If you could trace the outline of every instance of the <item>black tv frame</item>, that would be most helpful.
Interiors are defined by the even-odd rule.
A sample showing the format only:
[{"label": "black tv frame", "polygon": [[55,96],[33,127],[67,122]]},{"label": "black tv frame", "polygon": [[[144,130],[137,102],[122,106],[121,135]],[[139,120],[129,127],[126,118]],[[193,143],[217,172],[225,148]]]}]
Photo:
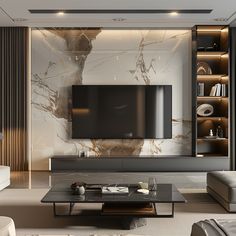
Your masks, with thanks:
[{"label": "black tv frame", "polygon": [[[172,139],[172,85],[72,85],[72,139]],[[141,87],[158,87],[156,86],[164,87],[164,101],[163,108],[164,106],[163,112],[164,120],[170,119],[168,125],[164,125],[164,137],[126,137],[100,136],[82,136],[78,137],[76,134],[75,136],[73,130],[75,124],[73,114],[73,92],[76,88],[77,87],[88,87],[90,86],[98,86],[111,87],[124,86],[126,87],[131,86],[136,87],[134,86]],[[166,123],[167,122],[163,123],[166,124]]]}]

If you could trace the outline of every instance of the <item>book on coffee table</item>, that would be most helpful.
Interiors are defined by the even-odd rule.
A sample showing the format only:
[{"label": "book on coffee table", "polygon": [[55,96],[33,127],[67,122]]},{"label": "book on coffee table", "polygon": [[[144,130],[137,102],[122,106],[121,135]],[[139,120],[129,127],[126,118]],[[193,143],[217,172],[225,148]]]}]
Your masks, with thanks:
[{"label": "book on coffee table", "polygon": [[102,193],[105,194],[128,194],[129,192],[129,188],[126,186],[103,186],[102,189]]}]

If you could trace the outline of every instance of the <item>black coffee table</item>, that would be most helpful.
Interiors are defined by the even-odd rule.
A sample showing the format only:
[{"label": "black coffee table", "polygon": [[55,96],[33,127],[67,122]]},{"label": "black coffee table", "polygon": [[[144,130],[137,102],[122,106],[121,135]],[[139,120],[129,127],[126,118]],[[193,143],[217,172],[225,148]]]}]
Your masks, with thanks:
[{"label": "black coffee table", "polygon": [[[93,189],[89,188],[84,195],[74,195],[72,190],[70,188],[70,184],[58,184],[51,188],[41,201],[43,203],[53,203],[53,208],[54,216],[73,216],[72,212],[75,204],[91,203],[101,203],[105,206],[117,206],[121,208],[125,206],[134,206],[137,208],[139,205],[143,207],[143,204],[152,204],[154,210],[154,214],[146,214],[142,212],[136,210],[133,212],[131,212],[130,216],[141,217],[147,218],[152,217],[158,218],[162,217],[167,218],[174,217],[174,209],[175,203],[185,203],[186,201],[182,195],[173,184],[157,184],[157,191],[152,191],[147,195],[142,194],[137,192],[138,186],[134,184],[122,184],[122,186],[129,186],[129,194],[113,194],[107,195],[101,193],[101,189]],[[83,212],[79,215],[95,215],[106,216],[109,214],[109,216],[129,216],[129,215],[126,211],[123,215],[122,212],[111,214],[112,209],[111,207],[108,214],[103,211],[103,207],[102,209],[95,211],[86,211]],[[171,212],[167,214],[158,214],[155,206],[159,203],[167,203],[171,204]],[[58,204],[68,204],[69,209],[66,213],[58,214],[57,209]],[[106,184],[103,185],[107,186]]]}]

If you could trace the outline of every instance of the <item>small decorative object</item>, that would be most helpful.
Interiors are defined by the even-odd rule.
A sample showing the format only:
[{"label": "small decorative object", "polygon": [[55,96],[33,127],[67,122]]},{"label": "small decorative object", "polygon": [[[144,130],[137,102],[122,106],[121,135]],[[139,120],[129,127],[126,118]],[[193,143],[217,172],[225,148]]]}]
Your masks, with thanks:
[{"label": "small decorative object", "polygon": [[204,62],[198,62],[197,65],[197,74],[200,75],[211,75],[212,73],[212,71],[208,63]]},{"label": "small decorative object", "polygon": [[199,82],[197,85],[197,96],[204,96],[204,90],[205,84],[203,82]]},{"label": "small decorative object", "polygon": [[209,132],[209,136],[213,137],[214,136],[213,131],[213,129],[210,129]]},{"label": "small decorative object", "polygon": [[197,51],[205,51],[205,47],[199,47],[198,46]]},{"label": "small decorative object", "polygon": [[81,195],[85,194],[85,192],[86,184],[83,182],[76,182],[71,185],[71,189],[73,190],[73,194],[77,195]]},{"label": "small decorative object", "polygon": [[213,46],[209,46],[204,49],[207,51],[218,51],[219,48],[217,43],[215,42],[211,45]]},{"label": "small decorative object", "polygon": [[216,130],[216,136],[219,138],[223,138],[224,137],[224,133],[222,127],[219,125]]},{"label": "small decorative object", "polygon": [[148,183],[140,182],[138,183],[141,189],[148,189]]},{"label": "small decorative object", "polygon": [[213,114],[214,110],[213,106],[209,104],[201,104],[201,105],[197,107],[197,115],[205,117],[209,116]]},{"label": "small decorative object", "polygon": [[86,157],[86,155],[85,151],[80,151],[79,153],[79,157]]},{"label": "small decorative object", "polygon": [[207,46],[205,50],[208,51],[214,51],[214,47],[213,46],[209,46],[208,48]]},{"label": "small decorative object", "polygon": [[157,189],[157,182],[155,177],[150,177],[148,181],[148,185],[149,191],[156,191]]},{"label": "small decorative object", "polygon": [[85,193],[85,187],[83,186],[79,186],[78,190],[79,194],[80,195],[84,195]]},{"label": "small decorative object", "polygon": [[218,137],[216,136],[212,135],[214,136],[204,136],[204,138],[209,139],[216,139]]},{"label": "small decorative object", "polygon": [[218,44],[214,42],[213,45],[213,49],[214,51],[218,51],[219,49]]},{"label": "small decorative object", "polygon": [[149,190],[147,189],[139,189],[136,191],[145,195],[148,195],[149,194]]}]

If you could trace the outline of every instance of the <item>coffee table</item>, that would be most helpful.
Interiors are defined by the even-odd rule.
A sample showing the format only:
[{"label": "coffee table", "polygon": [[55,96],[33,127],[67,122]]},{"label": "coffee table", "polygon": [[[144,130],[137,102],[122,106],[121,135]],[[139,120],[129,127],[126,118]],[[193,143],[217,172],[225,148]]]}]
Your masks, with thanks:
[{"label": "coffee table", "polygon": [[[129,194],[102,194],[101,189],[93,189],[89,188],[84,195],[74,195],[72,190],[70,188],[70,184],[62,183],[56,185],[51,188],[41,201],[43,203],[49,203],[53,204],[53,210],[54,216],[74,216],[73,209],[76,204],[91,203],[91,204],[102,203],[103,207],[96,211],[84,211],[79,214],[81,216],[89,215],[110,216],[129,216],[145,218],[153,217],[158,218],[167,218],[174,217],[174,211],[175,203],[185,203],[186,201],[182,194],[181,194],[173,184],[157,184],[157,191],[152,191],[147,195],[142,194],[137,192],[138,186],[137,184],[122,184],[121,186],[129,186]],[[164,214],[158,214],[156,207],[158,203],[167,203],[171,204],[171,209],[170,213]],[[68,211],[59,214],[57,211],[57,206],[60,204],[68,204]],[[153,207],[153,212],[147,212],[143,211],[144,207],[144,204],[151,204]],[[134,206],[133,211],[127,212],[118,211],[116,210],[126,207]],[[139,211],[138,206],[141,206]],[[105,183],[104,186],[108,186]]]}]

